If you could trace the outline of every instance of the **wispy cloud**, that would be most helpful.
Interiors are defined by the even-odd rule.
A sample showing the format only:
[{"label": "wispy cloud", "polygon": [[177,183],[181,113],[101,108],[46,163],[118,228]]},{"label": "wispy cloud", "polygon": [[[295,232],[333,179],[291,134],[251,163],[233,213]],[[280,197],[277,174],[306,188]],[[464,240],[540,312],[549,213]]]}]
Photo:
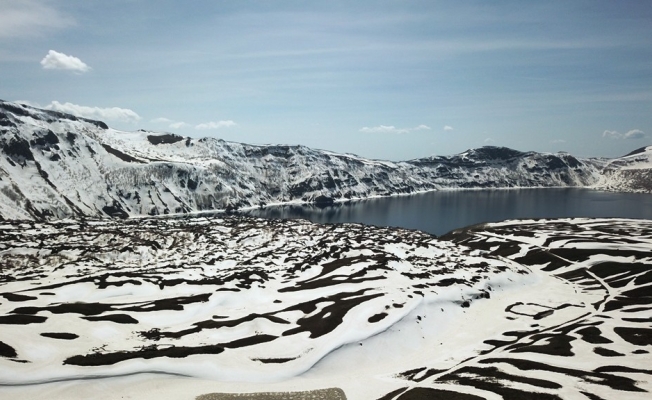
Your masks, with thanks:
[{"label": "wispy cloud", "polygon": [[76,57],[67,55],[53,50],[50,50],[46,56],[40,62],[43,68],[46,69],[69,70],[82,73],[87,72],[92,69],[88,65]]},{"label": "wispy cloud", "polygon": [[53,101],[48,105],[43,108],[47,109],[68,113],[82,117],[92,119],[110,120],[114,121],[135,122],[142,118],[135,112],[129,109],[114,107],[106,108],[83,106],[67,102],[63,104],[57,101]]},{"label": "wispy cloud", "polygon": [[554,139],[549,142],[552,144],[559,144],[566,143],[566,140],[562,139]]},{"label": "wispy cloud", "polygon": [[49,2],[37,0],[2,0],[2,11],[0,14],[0,40],[5,38],[12,39],[27,37],[40,36],[50,31],[61,29],[75,24],[74,20],[70,17],[61,13],[56,9],[50,6]]},{"label": "wispy cloud", "polygon": [[162,124],[167,124],[169,128],[176,129],[184,128],[186,127],[190,127],[191,125],[182,121],[178,121],[172,120],[168,118],[162,117],[161,117],[150,120],[151,123]]},{"label": "wispy cloud", "polygon": [[151,123],[172,123],[173,121],[167,118],[163,117],[158,117],[160,118],[155,118],[150,120]]},{"label": "wispy cloud", "polygon": [[486,138],[484,141],[485,145],[486,144],[494,143],[496,141],[492,138]]},{"label": "wispy cloud", "polygon": [[399,134],[403,134],[415,131],[428,130],[432,129],[429,126],[421,124],[413,128],[397,128],[394,126],[389,126],[381,125],[374,127],[363,127],[358,131],[365,133],[382,133]]},{"label": "wispy cloud", "polygon": [[180,122],[174,122],[169,124],[169,127],[173,129],[178,129],[191,126],[188,124],[184,122],[178,121]]},{"label": "wispy cloud", "polygon": [[211,121],[206,123],[202,123],[195,126],[195,129],[200,130],[219,129],[224,128],[228,128],[233,127],[237,125],[234,121],[230,120],[222,120],[217,122]]},{"label": "wispy cloud", "polygon": [[[238,125],[233,120],[221,120],[219,121],[212,121],[195,125],[194,128],[198,130],[208,130],[226,128],[230,128]],[[158,124],[166,124],[169,128],[174,129],[188,128],[194,126],[190,124],[182,121],[176,121],[168,118],[161,117],[150,120],[150,122]]]},{"label": "wispy cloud", "polygon": [[444,131],[452,131],[454,130],[452,126],[446,125],[443,128]]},{"label": "wispy cloud", "polygon": [[632,130],[631,130],[624,134],[624,138],[627,139],[640,139],[645,137],[646,136],[644,132],[640,130],[636,129]]},{"label": "wispy cloud", "polygon": [[608,138],[613,139],[641,139],[646,137],[646,134],[642,131],[638,129],[633,129],[623,134],[614,130],[615,131],[605,130],[601,136]]}]

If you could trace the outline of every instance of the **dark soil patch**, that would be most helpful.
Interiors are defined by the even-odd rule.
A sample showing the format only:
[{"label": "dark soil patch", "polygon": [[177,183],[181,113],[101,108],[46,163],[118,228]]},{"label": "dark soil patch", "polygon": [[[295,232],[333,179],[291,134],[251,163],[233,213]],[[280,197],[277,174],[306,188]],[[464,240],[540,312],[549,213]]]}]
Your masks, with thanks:
[{"label": "dark soil patch", "polygon": [[25,325],[35,323],[44,323],[47,319],[46,317],[33,315],[14,314],[12,315],[6,315],[0,316],[0,324],[6,324]]},{"label": "dark soil patch", "polygon": [[93,366],[112,365],[127,360],[140,358],[145,359],[150,359],[159,357],[182,358],[192,355],[201,354],[219,354],[223,352],[224,348],[218,345],[205,345],[207,346],[191,347],[176,346],[163,349],[159,349],[155,346],[149,346],[137,351],[129,352],[101,353],[94,353],[86,355],[77,355],[64,360],[64,365]]},{"label": "dark soil patch", "polygon": [[406,392],[398,397],[397,400],[483,400],[484,398],[478,396],[446,390],[440,389],[417,387]]},{"label": "dark soil patch", "polygon": [[78,338],[79,336],[75,334],[71,333],[59,332],[45,332],[40,334],[41,336],[50,338],[66,340],[73,340]]},{"label": "dark soil patch", "polygon": [[284,363],[295,360],[298,357],[294,357],[292,358],[269,358],[263,359],[257,358],[259,359],[253,359],[254,361],[258,361],[265,364],[279,364]]},{"label": "dark soil patch", "polygon": [[608,349],[600,347],[596,347],[593,351],[597,354],[606,357],[611,357],[624,356],[624,354]]},{"label": "dark soil patch", "polygon": [[378,322],[385,318],[388,314],[386,313],[379,313],[369,317],[368,322],[373,323]]},{"label": "dark soil patch", "polygon": [[609,339],[601,335],[602,333],[598,327],[591,326],[575,331],[583,337],[581,339],[589,343],[594,344],[608,344],[613,342]]},{"label": "dark soil patch", "polygon": [[13,358],[17,357],[17,355],[16,350],[12,347],[0,341],[0,356],[3,357],[9,358]]},{"label": "dark soil patch", "polygon": [[629,343],[638,346],[645,346],[652,345],[652,329],[648,328],[642,328],[620,327],[615,327],[614,330],[620,337]]},{"label": "dark soil patch", "polygon": [[310,338],[316,338],[329,333],[339,326],[347,312],[361,304],[372,299],[383,296],[382,293],[360,296],[367,290],[363,290],[356,292],[350,292],[340,293],[293,306],[287,308],[283,311],[291,311],[299,309],[306,313],[310,313],[316,309],[318,303],[325,302],[334,302],[325,307],[319,312],[307,317],[300,318],[297,322],[298,327],[289,330],[284,332],[282,336],[287,336],[303,332],[310,332]]},{"label": "dark soil patch", "polygon": [[19,294],[13,293],[5,293],[0,296],[4,297],[7,300],[13,302],[21,302],[26,301],[35,300],[38,298],[36,297]]},{"label": "dark soil patch", "polygon": [[403,388],[401,388],[393,391],[383,396],[376,400],[391,400],[395,399],[396,396],[404,392],[409,388],[407,387]]},{"label": "dark soil patch", "polygon": [[106,314],[108,315],[95,316],[81,317],[84,319],[90,321],[105,321],[117,323],[122,324],[137,324],[140,322],[128,314]]},{"label": "dark soil patch", "polygon": [[238,348],[250,346],[258,344],[263,343],[269,342],[277,339],[277,336],[262,334],[260,335],[256,335],[240,339],[235,340],[221,345],[222,347],[227,348]]}]

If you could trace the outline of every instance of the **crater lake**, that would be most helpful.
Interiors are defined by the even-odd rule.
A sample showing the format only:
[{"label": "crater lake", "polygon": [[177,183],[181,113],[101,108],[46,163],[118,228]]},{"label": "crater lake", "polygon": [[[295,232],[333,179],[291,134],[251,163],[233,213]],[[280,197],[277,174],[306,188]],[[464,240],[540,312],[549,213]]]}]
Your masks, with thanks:
[{"label": "crater lake", "polygon": [[323,208],[312,205],[295,205],[273,206],[243,212],[244,214],[264,218],[279,218],[286,219],[301,218],[320,223],[343,223],[352,222],[380,226],[389,226],[421,230],[438,236],[453,230],[475,224],[513,219],[545,218],[606,217],[652,219],[652,195],[643,193],[625,193],[607,192],[581,188],[538,188],[536,189],[446,190],[406,195],[376,198],[334,204]]}]

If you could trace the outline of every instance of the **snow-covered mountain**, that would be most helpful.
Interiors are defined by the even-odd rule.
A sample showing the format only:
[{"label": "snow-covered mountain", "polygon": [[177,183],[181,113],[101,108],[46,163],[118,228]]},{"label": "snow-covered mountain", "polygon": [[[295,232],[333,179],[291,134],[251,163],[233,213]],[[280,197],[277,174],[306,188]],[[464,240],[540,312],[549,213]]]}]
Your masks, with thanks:
[{"label": "snow-covered mountain", "polygon": [[[154,215],[226,209],[285,202],[329,202],[340,199],[361,198],[449,188],[590,186],[606,179],[600,174],[606,163],[610,167],[610,182],[618,180],[625,167],[599,159],[578,159],[566,153],[548,154],[524,152],[498,147],[484,147],[448,157],[431,157],[401,162],[373,160],[349,154],[341,154],[299,146],[270,145],[260,146],[229,142],[211,138],[196,139],[173,134],[144,131],[126,132],[112,129],[102,122],[0,100],[0,218],[56,219],[77,216],[117,216]],[[614,182],[603,186],[616,187]]]},{"label": "snow-covered mountain", "polygon": [[602,188],[609,190],[620,191],[645,192],[652,192],[652,146],[648,146],[636,150],[620,158],[609,161],[602,170],[602,175],[598,185]]},{"label": "snow-covered mountain", "polygon": [[539,187],[562,186],[591,186],[597,181],[604,161],[596,159],[578,159],[567,153],[563,152],[552,154],[532,152],[523,152],[503,147],[486,146],[478,149],[472,149],[457,155],[445,157],[438,156],[414,160],[407,163],[414,165],[413,173],[426,178],[435,183],[438,188],[448,188],[453,187],[470,188]]}]

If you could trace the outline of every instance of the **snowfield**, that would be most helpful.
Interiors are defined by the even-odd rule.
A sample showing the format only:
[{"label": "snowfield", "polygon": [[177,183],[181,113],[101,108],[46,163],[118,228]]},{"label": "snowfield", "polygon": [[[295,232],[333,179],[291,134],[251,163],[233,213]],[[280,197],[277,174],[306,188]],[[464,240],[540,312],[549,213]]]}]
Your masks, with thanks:
[{"label": "snowfield", "polygon": [[329,398],[382,399],[434,398],[458,393],[459,398],[542,398],[547,399],[648,398],[652,389],[652,269],[652,221],[603,219],[508,221],[457,231],[440,238],[414,231],[349,224],[320,225],[298,220],[284,221],[225,216],[218,218],[157,218],[125,220],[6,221],[1,224],[0,257],[0,397],[32,398],[100,398],[194,398],[212,393],[239,393],[316,391]]}]

